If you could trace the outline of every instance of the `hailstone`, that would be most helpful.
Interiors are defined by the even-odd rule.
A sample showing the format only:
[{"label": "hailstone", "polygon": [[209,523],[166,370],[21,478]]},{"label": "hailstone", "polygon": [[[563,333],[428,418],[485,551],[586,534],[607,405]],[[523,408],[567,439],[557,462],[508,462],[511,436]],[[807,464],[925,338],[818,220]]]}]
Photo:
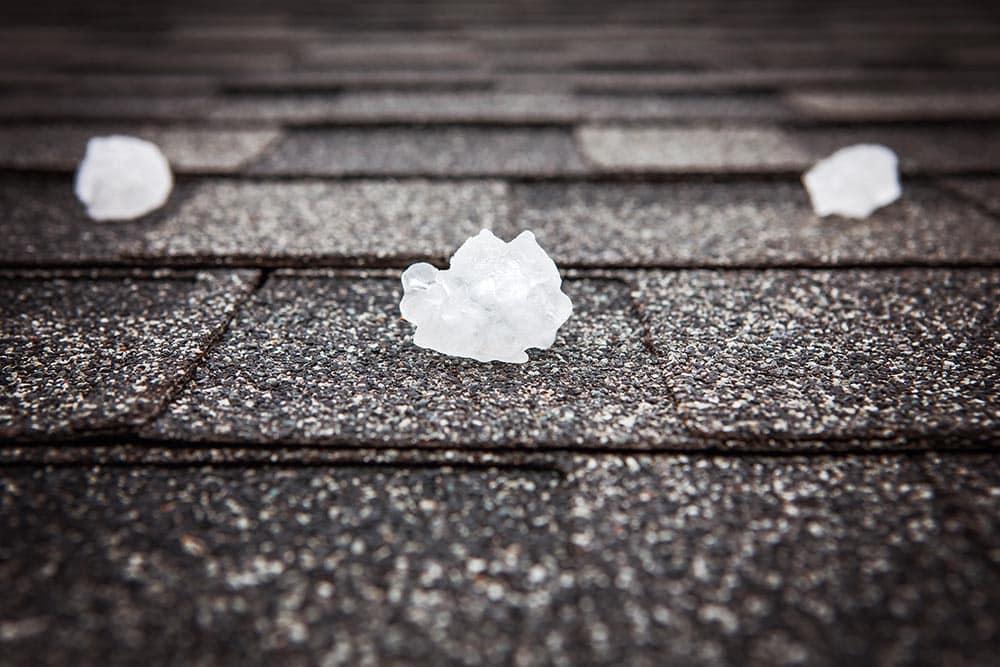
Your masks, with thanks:
[{"label": "hailstone", "polygon": [[138,218],[162,206],[169,196],[174,181],[167,159],[155,144],[135,137],[114,135],[105,137],[94,137],[89,140],[85,155],[76,173],[75,190],[77,197],[87,208],[87,214],[96,221],[118,221]]},{"label": "hailstone", "polygon": [[555,263],[538,244],[532,232],[524,231],[508,244],[484,228],[478,235],[468,239],[451,258],[449,270],[440,270],[427,263],[413,264],[401,275],[404,293],[400,306],[401,316],[417,326],[413,340],[416,345],[449,355],[472,358],[479,361],[528,362],[527,348],[548,349],[553,343],[558,329],[572,313],[572,302],[561,290],[561,278]]},{"label": "hailstone", "polygon": [[879,208],[894,202],[901,194],[898,169],[898,158],[892,150],[884,146],[875,144],[858,144],[841,149],[815,164],[802,178],[811,200],[814,211],[820,216],[836,214],[851,218],[866,218]]}]

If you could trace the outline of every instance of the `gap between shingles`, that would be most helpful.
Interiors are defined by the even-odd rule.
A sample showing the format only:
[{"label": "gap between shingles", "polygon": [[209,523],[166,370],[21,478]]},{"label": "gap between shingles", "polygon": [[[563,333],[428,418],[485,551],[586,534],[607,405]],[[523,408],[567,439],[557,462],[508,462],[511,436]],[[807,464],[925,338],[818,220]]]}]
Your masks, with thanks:
[{"label": "gap between shingles", "polygon": [[261,269],[253,283],[239,294],[235,300],[228,316],[207,339],[200,353],[195,356],[189,363],[185,372],[168,386],[162,394],[160,400],[154,403],[152,407],[145,416],[141,416],[129,421],[122,431],[126,434],[131,435],[158,418],[181,390],[191,382],[196,371],[219,344],[241,311],[246,302],[262,289],[273,271],[269,269]]},{"label": "gap between shingles", "polygon": [[986,217],[1000,224],[1000,211],[995,211],[978,199],[971,196],[959,188],[952,186],[949,181],[956,179],[945,178],[941,178],[930,181],[929,186],[941,193],[975,210]]},{"label": "gap between shingles", "polygon": [[[922,459],[932,454],[943,457],[982,456],[1000,457],[1000,450],[985,446],[941,449],[926,447],[903,449],[815,450],[755,451],[716,449],[690,450],[650,450],[619,448],[592,449],[570,448],[555,448],[543,450],[503,449],[486,450],[417,448],[413,449],[388,448],[381,450],[314,446],[246,445],[228,446],[217,443],[186,443],[173,441],[169,444],[155,446],[137,440],[124,444],[48,446],[64,450],[63,456],[13,454],[12,458],[5,458],[0,447],[0,468],[100,467],[131,468],[155,467],[162,468],[221,467],[238,468],[343,468],[479,470],[494,469],[553,474],[565,477],[575,470],[574,458],[681,458],[693,461],[708,459],[788,459],[831,460],[897,458]],[[213,451],[233,448],[252,449],[269,457],[240,459],[213,458]],[[100,450],[127,447],[134,450],[135,458],[129,459],[129,453]],[[185,457],[174,460],[156,459],[167,449],[168,456]],[[403,457],[398,459],[373,460],[372,456]],[[516,459],[524,456],[534,457],[529,461]],[[486,461],[481,457],[496,457]]]}]

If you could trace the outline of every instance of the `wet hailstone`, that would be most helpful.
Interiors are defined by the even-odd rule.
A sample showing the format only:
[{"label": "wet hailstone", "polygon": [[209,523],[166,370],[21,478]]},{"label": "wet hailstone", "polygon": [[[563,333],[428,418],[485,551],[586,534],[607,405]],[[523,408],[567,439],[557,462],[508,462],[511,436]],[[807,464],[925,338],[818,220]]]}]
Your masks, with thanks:
[{"label": "wet hailstone", "polygon": [[561,278],[554,262],[538,244],[532,232],[526,230],[508,244],[485,229],[465,242],[451,258],[449,270],[440,270],[427,263],[412,264],[402,275],[404,295],[400,305],[402,316],[417,327],[414,337],[416,345],[454,356],[468,357],[480,361],[499,361],[521,363],[528,361],[527,348],[546,349],[553,344],[558,328],[570,317],[572,306],[569,297],[561,291]]},{"label": "wet hailstone", "polygon": [[115,135],[104,137],[94,137],[89,140],[85,155],[76,173],[75,190],[77,197],[87,208],[87,213],[93,220],[104,221],[131,220],[142,216],[162,206],[169,196],[174,181],[167,159],[155,144],[135,137]]},{"label": "wet hailstone", "polygon": [[884,146],[875,144],[858,144],[841,149],[817,163],[802,177],[814,210],[818,216],[837,215],[852,218],[866,218],[879,208],[894,202],[901,194],[898,169],[898,158],[892,150]]}]

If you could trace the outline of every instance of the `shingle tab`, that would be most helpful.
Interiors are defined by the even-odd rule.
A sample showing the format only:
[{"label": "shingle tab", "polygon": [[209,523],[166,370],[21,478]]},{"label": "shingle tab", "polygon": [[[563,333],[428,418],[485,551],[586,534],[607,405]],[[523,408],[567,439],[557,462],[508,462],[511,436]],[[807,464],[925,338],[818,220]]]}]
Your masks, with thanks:
[{"label": "shingle tab", "polygon": [[150,418],[225,326],[231,314],[257,277],[254,271],[233,272],[93,274],[0,274],[0,319],[4,324],[0,349],[0,364],[4,377],[4,390],[0,404],[0,439],[56,437],[120,430]]},{"label": "shingle tab", "polygon": [[495,447],[635,446],[671,442],[679,427],[670,404],[671,396],[642,341],[642,330],[632,313],[627,287],[618,281],[569,281],[564,288],[574,301],[575,312],[548,351],[528,351],[533,360],[527,364],[482,363],[444,356],[412,345],[412,327],[398,316],[401,288],[396,280],[350,280],[327,274],[304,276],[288,273],[272,277],[243,310],[218,348],[197,371],[195,380],[147,431],[150,436],[186,440],[377,445]]},{"label": "shingle tab", "polygon": [[[580,637],[579,662],[640,665],[681,664],[830,665],[890,662],[989,665],[997,647],[997,559],[1000,468],[996,456],[957,456],[947,457],[603,457],[582,461],[571,477],[573,510],[567,526],[579,559],[573,588],[579,602],[577,622],[589,630]],[[925,465],[934,468],[945,463],[933,480],[924,475]]]},{"label": "shingle tab", "polygon": [[51,94],[88,96],[98,98],[103,95],[122,96],[157,95],[155,96],[208,94],[216,91],[218,83],[215,77],[201,74],[157,74],[63,73],[14,70],[0,71],[0,87],[16,91],[20,94],[33,93],[43,90]]},{"label": "shingle tab", "polygon": [[[236,665],[252,652],[255,661],[291,664],[346,664],[514,664],[514,655],[565,655],[574,649],[570,641],[545,649],[545,633],[556,623],[548,614],[559,591],[559,567],[567,562],[554,501],[559,475],[542,471],[478,470],[269,469],[112,469],[0,470],[0,531],[15,539],[4,543],[6,586],[3,621],[5,661],[60,664],[86,662],[94,655],[108,655],[112,665],[179,662]],[[55,597],[65,618],[57,621],[49,601]]]},{"label": "shingle tab", "polygon": [[281,135],[277,130],[230,130],[219,128],[201,128],[106,125],[13,125],[0,127],[0,168],[27,170],[70,171],[75,169],[82,158],[89,138],[109,134],[126,134],[140,137],[158,144],[166,155],[175,171],[201,173],[227,173],[237,171]]},{"label": "shingle tab", "polygon": [[135,121],[183,121],[200,120],[207,117],[212,101],[208,96],[188,95],[45,95],[31,94],[0,96],[0,119],[30,121],[118,120]]},{"label": "shingle tab", "polygon": [[981,442],[995,441],[1000,417],[1000,270],[904,270],[875,271],[651,272],[640,277],[636,298],[647,318],[652,343],[661,354],[665,373],[679,400],[678,410],[693,431],[720,437],[738,437],[748,441],[787,443],[807,439],[828,439],[831,447],[848,438],[889,438],[902,435],[949,435]]},{"label": "shingle tab", "polygon": [[499,181],[436,183],[425,181],[356,181],[345,183],[314,181],[246,181],[220,179],[203,181],[177,211],[145,234],[143,247],[137,253],[148,258],[184,258],[237,259],[251,262],[270,259],[313,261],[319,260],[353,264],[407,262],[415,258],[432,258],[443,262],[468,238],[485,227],[506,238],[515,236],[510,226],[507,185]]},{"label": "shingle tab", "polygon": [[[868,664],[890,654],[901,662],[986,665],[995,654],[999,463],[990,455],[917,456],[780,457],[578,456],[567,462],[568,475],[539,469],[245,468],[8,468],[0,472],[0,531],[13,538],[3,546],[8,585],[3,622],[5,655],[15,662],[79,663],[79,656],[114,655],[113,664],[205,660],[224,665],[245,662],[248,651],[265,661],[355,663],[527,665],[576,664]],[[50,613],[55,598],[66,618]]]},{"label": "shingle tab", "polygon": [[[83,207],[74,194],[72,180],[64,178],[36,178],[14,176],[0,179],[0,222],[4,235],[4,243],[0,245],[0,262],[19,265],[104,263],[119,260],[131,250],[136,253],[144,232],[161,219],[158,214],[124,224],[98,223],[88,218]],[[175,191],[174,197],[182,196]]]},{"label": "shingle tab", "polygon": [[1000,118],[1000,93],[952,91],[934,92],[869,92],[838,91],[798,93],[789,95],[788,100],[790,105],[807,117],[821,120],[851,122],[957,120],[992,120]]},{"label": "shingle tab", "polygon": [[739,172],[796,171],[810,162],[809,155],[797,145],[791,134],[778,128],[710,127],[662,127],[588,126],[578,130],[577,135],[581,151],[600,170],[610,172]]},{"label": "shingle tab", "polygon": [[570,132],[563,129],[432,128],[422,129],[353,129],[341,129],[292,131],[273,149],[269,151],[250,169],[254,173],[265,175],[335,176],[348,175],[388,176],[536,176],[585,173],[586,168],[578,153]]},{"label": "shingle tab", "polygon": [[976,202],[982,205],[995,214],[1000,215],[1000,177],[981,177],[977,178],[951,179],[946,182],[947,186]]},{"label": "shingle tab", "polygon": [[[561,82],[580,92],[623,94],[693,92],[702,91],[710,93],[752,91],[775,91],[820,88],[824,89],[839,88],[894,89],[935,88],[960,85],[970,89],[991,86],[995,78],[990,71],[977,72],[973,70],[867,69],[852,67],[814,67],[764,68],[729,67],[722,69],[683,71],[652,71],[648,72],[629,70],[606,72],[550,73],[551,78]],[[501,82],[515,77],[503,75]]]},{"label": "shingle tab", "polygon": [[334,123],[357,124],[396,123],[570,123],[591,120],[661,120],[726,118],[765,120],[779,120],[788,116],[787,111],[778,99],[764,96],[740,96],[644,95],[622,96],[560,94],[548,92],[520,93],[464,92],[432,93],[424,92],[394,93],[356,92],[337,95],[286,96],[243,95],[226,98],[212,114],[214,118],[230,121],[260,120],[287,123]]},{"label": "shingle tab", "polygon": [[228,77],[223,84],[225,90],[247,92],[267,93],[280,92],[331,93],[341,89],[438,90],[481,90],[490,88],[494,82],[494,76],[488,72],[463,70],[426,70],[401,68],[390,70],[350,70],[330,71],[326,70],[249,73],[245,75]]},{"label": "shingle tab", "polygon": [[957,124],[921,128],[863,125],[855,127],[809,129],[796,133],[796,139],[808,154],[818,159],[824,157],[845,146],[860,143],[883,144],[893,149],[899,156],[901,170],[905,173],[947,173],[977,171],[995,171],[1000,169],[1000,130],[995,126],[965,126]]},{"label": "shingle tab", "polygon": [[991,171],[1000,168],[1000,132],[993,128],[941,127],[918,129],[904,127],[796,128],[733,126],[652,126],[636,127],[612,126],[584,126],[576,132],[581,150],[588,159],[604,171],[666,173],[783,173],[804,171],[816,161],[845,146],[858,143],[875,143],[887,145],[899,154],[902,171],[914,173],[945,173],[984,170]]},{"label": "shingle tab", "polygon": [[552,184],[518,185],[513,191],[518,224],[535,232],[540,242],[561,264],[613,266],[711,266],[798,264],[835,265],[839,264],[1000,262],[1000,223],[956,199],[928,186],[908,186],[902,200],[861,222],[837,217],[822,219],[814,215],[803,187],[797,184],[755,182],[724,184]]}]

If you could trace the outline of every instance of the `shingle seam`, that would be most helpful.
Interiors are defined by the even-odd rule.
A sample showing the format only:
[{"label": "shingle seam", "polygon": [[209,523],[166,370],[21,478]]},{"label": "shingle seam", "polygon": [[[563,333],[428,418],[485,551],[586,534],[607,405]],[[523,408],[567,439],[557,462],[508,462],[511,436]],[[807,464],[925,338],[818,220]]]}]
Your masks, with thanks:
[{"label": "shingle seam", "polygon": [[[542,451],[532,450],[473,450],[454,447],[437,449],[392,447],[383,449],[277,445],[227,446],[217,444],[177,441],[151,441],[121,437],[73,445],[42,443],[29,446],[0,446],[0,467],[115,465],[123,467],[155,465],[169,466],[173,456],[177,466],[223,465],[235,467],[261,467],[291,464],[307,467],[422,467],[439,468],[456,467],[497,468],[567,473],[567,460],[577,457],[602,458],[641,457],[645,458],[732,459],[788,459],[831,460],[883,458],[920,459],[930,455],[952,459],[968,456],[988,456],[1000,458],[1000,450],[988,447],[966,447],[942,450],[928,447],[904,449],[750,451],[717,449],[692,450],[594,449],[567,448]],[[254,454],[245,458],[228,458],[227,454],[249,450]]]},{"label": "shingle seam", "polygon": [[220,342],[245,303],[251,296],[262,288],[270,274],[270,270],[263,269],[258,271],[253,283],[246,289],[242,290],[236,295],[225,320],[218,325],[206,340],[201,350],[188,364],[183,374],[170,383],[163,392],[159,400],[146,413],[129,421],[126,432],[133,437],[140,429],[153,421],[162,414],[173,399],[187,384],[191,382],[197,369],[201,366]]},{"label": "shingle seam", "polygon": [[938,179],[931,180],[930,186],[950,197],[954,200],[957,200],[1000,224],[1000,211],[996,210],[985,204],[979,199],[972,196],[951,184],[948,179]]}]

